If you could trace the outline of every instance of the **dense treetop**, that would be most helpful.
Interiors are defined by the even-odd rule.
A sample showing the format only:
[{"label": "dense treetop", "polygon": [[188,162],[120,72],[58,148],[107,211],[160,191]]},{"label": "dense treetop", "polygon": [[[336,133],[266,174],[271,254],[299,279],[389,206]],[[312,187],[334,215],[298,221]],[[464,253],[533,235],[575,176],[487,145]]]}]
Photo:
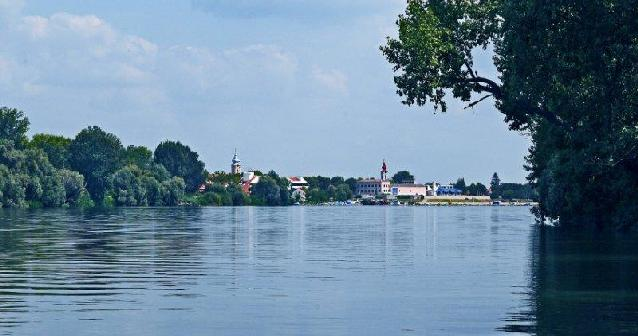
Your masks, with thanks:
[{"label": "dense treetop", "polygon": [[178,141],[164,141],[158,145],[154,152],[155,161],[163,166],[174,176],[178,176],[183,178],[186,184],[187,191],[195,191],[205,180],[207,175],[204,163],[200,161],[197,153],[191,150],[189,146],[184,145]]},{"label": "dense treetop", "polygon": [[28,140],[27,133],[30,123],[28,119],[23,112],[14,108],[0,107],[0,139],[4,139],[14,144],[14,146],[20,147],[26,144]]}]

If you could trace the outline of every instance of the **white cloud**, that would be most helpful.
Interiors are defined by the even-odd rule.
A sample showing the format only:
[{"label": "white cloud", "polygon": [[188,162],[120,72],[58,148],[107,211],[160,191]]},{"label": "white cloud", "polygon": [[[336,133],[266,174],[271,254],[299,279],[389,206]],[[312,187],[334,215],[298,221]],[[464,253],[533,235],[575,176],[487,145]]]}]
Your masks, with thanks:
[{"label": "white cloud", "polygon": [[[21,17],[17,25],[8,28],[3,32],[6,37],[6,43],[0,46],[0,50],[6,57],[13,58],[13,72],[19,75],[13,78],[17,87],[32,87],[36,86],[41,88],[54,87],[79,88],[85,89],[92,87],[98,89],[135,85],[145,85],[155,79],[151,72],[154,58],[159,50],[155,44],[138,37],[119,33],[104,21],[92,15],[81,16],[64,13],[58,13],[49,17],[33,16]],[[42,90],[29,90],[24,93],[40,93]]]},{"label": "white cloud", "polygon": [[21,11],[24,6],[24,0],[0,0],[0,24],[10,23],[13,18],[17,17]]},{"label": "white cloud", "polygon": [[320,84],[334,91],[344,94],[348,92],[347,81],[347,76],[341,72],[335,69],[329,70],[325,70],[317,66],[315,66],[312,71],[312,75],[315,80]]},{"label": "white cloud", "polygon": [[75,15],[67,13],[56,13],[49,17],[29,16],[19,18],[17,25],[3,30],[6,40],[0,47],[0,78],[10,81],[4,88],[27,96],[59,93],[62,89],[71,94],[75,89],[93,98],[94,105],[109,104],[109,99],[121,99],[143,105],[172,102],[177,106],[183,100],[206,103],[212,100],[230,100],[249,95],[256,101],[263,99],[274,99],[289,91],[297,71],[297,62],[294,56],[273,45],[256,44],[229,50],[213,50],[188,46],[161,47],[141,37],[120,32],[103,20],[93,15]]},{"label": "white cloud", "polygon": [[247,101],[246,97],[250,97],[250,101],[256,102],[277,99],[290,90],[297,72],[297,62],[293,56],[272,45],[253,45],[242,48],[218,51],[188,46],[174,46],[162,52],[157,63],[157,73],[176,100],[183,99],[190,101],[200,101],[205,103],[218,102]]}]

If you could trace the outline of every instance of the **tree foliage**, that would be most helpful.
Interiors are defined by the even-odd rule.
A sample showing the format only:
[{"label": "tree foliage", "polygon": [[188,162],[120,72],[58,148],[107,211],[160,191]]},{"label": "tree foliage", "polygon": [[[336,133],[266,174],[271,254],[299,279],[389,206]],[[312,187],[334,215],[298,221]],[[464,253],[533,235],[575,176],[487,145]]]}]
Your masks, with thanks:
[{"label": "tree foliage", "polygon": [[490,190],[494,193],[499,189],[501,182],[501,181],[497,173],[498,172],[494,172],[491,179],[490,184]]},{"label": "tree foliage", "polygon": [[[594,224],[599,227],[612,226],[624,229],[638,224],[638,195],[629,191],[638,188],[638,53],[638,4],[637,0],[551,1],[529,0],[518,1],[510,0],[412,0],[397,22],[399,31],[397,39],[390,38],[381,49],[396,71],[395,82],[405,104],[423,105],[429,102],[446,111],[445,96],[449,94],[473,106],[490,96],[511,129],[528,133],[533,137],[527,168],[530,172],[529,179],[538,189],[540,203],[537,213],[542,217],[560,218],[562,226]],[[499,74],[499,78],[489,78],[474,67],[473,51],[491,46],[495,50],[494,63]]]},{"label": "tree foliage", "polygon": [[278,177],[272,170],[268,175],[262,176],[257,184],[252,189],[251,194],[254,204],[259,205],[277,206],[286,205],[289,203],[288,190],[282,187],[279,182]]},{"label": "tree foliage", "polygon": [[315,177],[305,177],[305,179],[308,183],[308,188],[306,196],[306,200],[308,203],[317,204],[332,201],[344,201],[352,199],[356,184],[357,179],[351,178],[345,179],[339,176],[333,177],[327,177],[317,176]]},{"label": "tree foliage", "polygon": [[460,178],[458,178],[456,182],[453,185],[454,188],[459,190],[464,194],[466,194],[467,190],[467,186],[464,178],[462,177]]},{"label": "tree foliage", "polygon": [[391,180],[393,184],[394,183],[398,184],[407,183],[414,183],[415,179],[413,175],[408,171],[397,171],[399,172],[395,173]]},{"label": "tree foliage", "polygon": [[70,180],[71,173],[65,170],[58,170],[50,164],[44,152],[38,149],[16,149],[13,143],[7,140],[0,140],[0,207],[16,207],[20,208],[31,207],[47,207],[76,206],[80,200],[82,194],[86,193],[82,179],[74,176],[75,180]]},{"label": "tree foliage", "polygon": [[205,166],[203,162],[199,160],[198,154],[182,143],[173,141],[164,141],[158,145],[154,152],[155,162],[161,164],[170,172],[172,176],[177,176],[182,178],[186,184],[186,190],[190,192],[196,191],[205,180],[206,176]]},{"label": "tree foliage", "polygon": [[169,178],[163,174],[158,174],[150,170],[141,168],[135,165],[128,165],[118,170],[110,176],[109,183],[109,190],[117,206],[171,206],[178,205],[184,194],[185,185],[183,181],[180,177]]},{"label": "tree foliage", "polygon": [[[161,164],[154,161],[152,152],[144,146],[128,146],[125,150],[118,137],[95,126],[84,129],[72,140],[61,136],[46,134],[36,134],[31,141],[27,141],[26,134],[28,130],[29,122],[22,112],[15,109],[0,108],[0,207],[88,207],[96,205],[141,206],[171,206],[180,204],[184,198],[186,185],[182,177],[173,175]],[[190,159],[195,158],[195,164],[203,170],[203,163],[196,160],[197,154],[189,151],[184,155]],[[233,194],[234,202],[245,204],[246,200]],[[188,171],[183,169],[178,172]]]},{"label": "tree foliage", "polygon": [[51,164],[58,169],[66,169],[70,168],[69,161],[69,148],[72,140],[62,136],[47,134],[35,134],[29,144],[29,148],[39,148],[45,152]]},{"label": "tree foliage", "polygon": [[26,134],[29,128],[30,123],[24,112],[14,108],[0,107],[0,138],[12,142],[15,147],[20,148],[26,144],[28,139]]},{"label": "tree foliage", "polygon": [[485,185],[479,182],[480,183],[471,183],[468,187],[467,185],[466,192],[471,196],[484,196],[488,195],[488,191]]},{"label": "tree foliage", "polygon": [[240,183],[241,178],[241,174],[235,174],[227,173],[223,171],[216,171],[208,177],[208,182],[212,183],[229,184],[236,184]]},{"label": "tree foliage", "polygon": [[91,126],[81,131],[72,141],[70,145],[70,164],[72,168],[82,174],[85,178],[87,184],[87,188],[92,198],[96,203],[101,204],[108,188],[108,180],[110,175],[118,169],[122,165],[123,147],[118,137],[113,134],[104,131],[96,126]]},{"label": "tree foliage", "polygon": [[134,165],[141,168],[147,168],[153,164],[153,152],[149,149],[143,146],[138,146],[130,145],[125,148],[124,155],[124,164],[129,165]]}]

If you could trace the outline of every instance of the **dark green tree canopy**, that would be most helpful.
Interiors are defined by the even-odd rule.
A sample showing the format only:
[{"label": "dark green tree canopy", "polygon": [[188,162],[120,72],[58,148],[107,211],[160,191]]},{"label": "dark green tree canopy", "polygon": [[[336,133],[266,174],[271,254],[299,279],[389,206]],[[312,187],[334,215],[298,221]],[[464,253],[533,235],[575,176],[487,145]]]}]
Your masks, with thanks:
[{"label": "dark green tree canopy", "polygon": [[395,183],[401,184],[402,183],[414,183],[415,179],[413,175],[408,171],[397,171],[392,178],[392,182]]},{"label": "dark green tree canopy", "polygon": [[252,188],[252,195],[255,200],[258,204],[273,206],[278,206],[282,205],[281,193],[282,189],[278,184],[276,179],[271,176],[267,175],[260,178],[259,182]]},{"label": "dark green tree canopy", "polygon": [[124,149],[118,137],[113,134],[104,131],[96,126],[91,126],[81,131],[72,141],[69,148],[70,152],[70,164],[73,169],[79,172],[85,177],[88,191],[95,202],[101,205],[108,187],[108,177],[119,168],[122,166],[122,161]]},{"label": "dark green tree canopy", "polygon": [[75,206],[86,192],[84,187],[82,178],[77,173],[64,170],[58,170],[50,164],[44,152],[38,149],[17,149],[12,141],[6,140],[0,140],[0,207],[48,207]]},{"label": "dark green tree canopy", "polygon": [[456,182],[453,185],[453,187],[459,190],[461,190],[462,193],[466,193],[467,192],[467,188],[465,180],[462,176],[461,178],[458,178]]},{"label": "dark green tree canopy", "polygon": [[28,132],[30,123],[28,119],[23,112],[14,108],[0,107],[0,140],[10,140],[16,147],[21,147],[26,144],[28,140],[26,133]]},{"label": "dark green tree canopy", "polygon": [[34,148],[39,148],[45,152],[51,164],[55,167],[61,169],[65,169],[70,167],[69,162],[69,148],[72,140],[62,136],[47,134],[36,134],[29,143],[29,147]]},{"label": "dark green tree canopy", "polygon": [[205,180],[206,176],[205,166],[203,162],[199,160],[198,154],[182,143],[173,141],[164,141],[158,145],[154,152],[155,162],[161,164],[174,176],[182,177],[186,185],[186,191],[196,191]]},{"label": "dark green tree canopy", "polygon": [[486,187],[486,186],[481,183],[471,183],[467,188],[467,193],[472,196],[483,196],[488,195],[488,191]]},{"label": "dark green tree canopy", "polygon": [[501,181],[497,173],[498,172],[494,172],[491,179],[490,186],[491,190],[493,190],[493,191],[499,188]]},{"label": "dark green tree canopy", "polygon": [[141,168],[145,168],[150,166],[153,162],[153,152],[149,149],[144,146],[139,146],[129,145],[124,152],[124,163],[128,165],[135,165]]}]

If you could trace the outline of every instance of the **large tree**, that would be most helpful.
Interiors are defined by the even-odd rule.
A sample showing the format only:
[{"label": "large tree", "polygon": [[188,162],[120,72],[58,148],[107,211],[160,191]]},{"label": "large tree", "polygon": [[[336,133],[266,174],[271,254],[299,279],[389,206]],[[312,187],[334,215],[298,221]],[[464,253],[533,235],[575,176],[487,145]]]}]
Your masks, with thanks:
[{"label": "large tree", "polygon": [[501,181],[497,173],[498,172],[494,172],[491,179],[490,184],[490,189],[492,198],[496,198],[495,199],[499,197]]},{"label": "large tree", "polygon": [[392,182],[395,183],[399,184],[404,183],[414,183],[415,179],[413,175],[408,171],[397,171],[392,178]]},{"label": "large tree", "polygon": [[[423,105],[431,101],[437,109],[446,110],[445,98],[448,94],[467,103],[470,107],[488,98],[492,99],[511,129],[530,134],[533,142],[528,158],[529,180],[538,187],[540,203],[538,214],[542,217],[560,218],[562,225],[594,224],[599,227],[612,226],[626,228],[638,223],[638,202],[636,194],[626,191],[638,189],[638,19],[638,0],[547,1],[537,0],[410,0],[404,15],[398,18],[399,33],[397,38],[390,38],[381,49],[396,71],[395,82],[405,104]],[[494,63],[499,74],[498,78],[491,78],[475,69],[474,58],[477,49],[494,48]]]},{"label": "large tree", "polygon": [[453,187],[459,190],[464,194],[467,192],[467,186],[464,178],[462,177],[460,178],[456,179],[458,180],[453,184]]},{"label": "large tree", "polygon": [[72,141],[69,148],[70,152],[70,164],[73,169],[81,173],[85,178],[88,190],[93,200],[100,205],[103,202],[105,194],[109,186],[108,181],[110,175],[122,166],[122,161],[124,149],[118,137],[113,134],[104,131],[96,126],[91,126],[81,131]]},{"label": "large tree", "polygon": [[279,185],[277,179],[269,175],[261,177],[259,182],[252,188],[251,195],[257,204],[259,205],[278,206],[283,205],[282,194],[282,189]]},{"label": "large tree", "polygon": [[186,190],[191,192],[196,191],[205,180],[206,176],[205,166],[203,162],[199,160],[198,154],[190,149],[190,147],[174,141],[164,141],[157,146],[154,153],[155,161],[163,166],[174,176],[182,177],[186,185]]},{"label": "large tree", "polygon": [[15,146],[19,148],[26,144],[28,140],[26,134],[29,128],[30,123],[24,112],[14,108],[0,107],[0,140],[7,140],[12,142]]}]

